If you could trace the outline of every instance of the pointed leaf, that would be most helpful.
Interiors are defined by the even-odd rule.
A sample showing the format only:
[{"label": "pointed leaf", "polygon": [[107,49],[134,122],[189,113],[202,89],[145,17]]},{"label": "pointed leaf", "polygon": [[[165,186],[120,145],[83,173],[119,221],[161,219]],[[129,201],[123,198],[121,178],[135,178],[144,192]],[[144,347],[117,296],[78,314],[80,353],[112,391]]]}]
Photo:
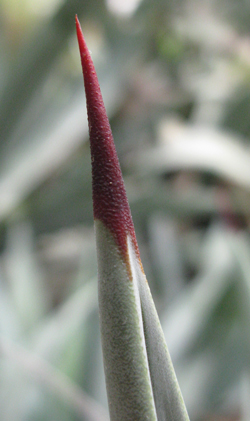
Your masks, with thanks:
[{"label": "pointed leaf", "polygon": [[103,355],[110,414],[111,420],[151,420],[170,420],[174,421],[188,420],[188,417],[164,338],[160,324],[141,263],[140,255],[121,171],[109,123],[94,66],[82,33],[79,22],[76,17],[77,32],[82,64],[87,104],[92,164],[93,203],[98,261],[100,323],[101,327]]}]

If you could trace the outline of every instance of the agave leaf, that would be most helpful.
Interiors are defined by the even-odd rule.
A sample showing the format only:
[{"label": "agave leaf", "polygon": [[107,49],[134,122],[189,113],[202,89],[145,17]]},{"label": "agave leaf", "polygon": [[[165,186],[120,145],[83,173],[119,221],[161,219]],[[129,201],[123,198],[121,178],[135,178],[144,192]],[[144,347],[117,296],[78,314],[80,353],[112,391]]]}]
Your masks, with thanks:
[{"label": "agave leaf", "polygon": [[231,182],[243,187],[249,188],[250,181],[249,158],[249,151],[245,146],[241,139],[234,135],[222,130],[208,128],[200,125],[182,124],[178,122],[166,120],[161,125],[159,132],[159,141],[157,145],[146,149],[140,154],[136,155],[130,160],[136,162],[137,171],[144,176],[149,173],[157,175],[167,171],[175,171],[181,169],[188,169],[202,171],[208,171]]},{"label": "agave leaf", "polygon": [[185,288],[173,304],[162,317],[163,330],[168,340],[169,349],[173,357],[174,363],[182,357],[187,350],[197,339],[202,331],[204,331],[209,320],[211,324],[211,315],[221,303],[223,297],[232,284],[235,274],[235,263],[228,239],[228,230],[219,223],[215,223],[208,232],[205,240],[202,252],[202,265],[198,277],[193,281],[191,285]]},{"label": "agave leaf", "polygon": [[42,283],[42,273],[37,262],[32,253],[33,233],[30,224],[25,221],[16,221],[11,224],[8,229],[7,244],[8,245],[5,260],[6,272],[10,285],[12,297],[24,329],[33,328],[37,322],[44,316],[48,306],[48,295]]},{"label": "agave leaf", "polygon": [[229,243],[236,261],[238,268],[239,272],[238,283],[238,291],[240,299],[240,318],[244,334],[244,342],[247,348],[248,364],[249,362],[249,354],[250,346],[249,331],[250,309],[250,267],[249,260],[250,256],[249,241],[248,237],[245,232],[241,232],[233,237],[229,238]]},{"label": "agave leaf", "polygon": [[78,332],[87,319],[90,313],[95,309],[97,300],[96,294],[94,288],[94,280],[90,280],[67,299],[67,301],[45,319],[35,331],[31,339],[31,345],[34,351],[54,364],[55,364],[61,354],[66,347],[68,342],[72,341],[72,336]]},{"label": "agave leaf", "polygon": [[[14,364],[20,373],[15,371],[15,378],[23,373],[26,377],[32,378],[36,381],[36,385],[32,388],[34,392],[39,384],[45,386],[52,394],[56,395],[65,403],[74,410],[74,412],[86,421],[107,421],[108,417],[104,408],[88,395],[66,376],[45,360],[34,353],[16,343],[13,342],[3,336],[0,336],[0,354],[12,363],[11,368]],[[23,402],[18,409],[18,414],[19,414],[28,410],[28,405],[26,406]],[[27,383],[27,389],[25,388],[26,400],[28,393],[32,395],[31,390]],[[18,391],[17,397],[23,396],[23,391],[22,389]],[[16,413],[15,405],[11,405],[10,410],[11,411],[13,407],[14,413]],[[8,419],[16,419],[16,417],[12,417]]]},{"label": "agave leaf", "polygon": [[131,215],[120,167],[94,66],[83,36],[78,19],[76,18],[77,33],[83,70],[88,115],[92,164],[92,188],[98,263],[99,291],[99,302],[103,355],[110,414],[111,420],[159,420],[188,420],[188,417],[154,305],[142,266]]}]

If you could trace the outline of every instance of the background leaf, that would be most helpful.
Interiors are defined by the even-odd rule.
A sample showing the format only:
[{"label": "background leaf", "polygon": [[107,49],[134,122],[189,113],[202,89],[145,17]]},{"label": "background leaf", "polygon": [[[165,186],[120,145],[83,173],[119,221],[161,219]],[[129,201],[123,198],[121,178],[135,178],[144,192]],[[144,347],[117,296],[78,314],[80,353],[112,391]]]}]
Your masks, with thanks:
[{"label": "background leaf", "polygon": [[[248,32],[250,16],[248,3],[243,1],[141,1],[130,15],[123,16],[116,2],[116,12],[103,0],[79,2],[65,0],[55,3],[1,0],[0,5],[0,163],[0,330],[8,339],[35,353],[42,349],[49,350],[41,356],[102,404],[107,406],[103,373],[97,312],[90,291],[95,290],[96,266],[92,219],[90,162],[82,78],[74,30],[74,16],[77,11],[96,65],[123,172],[145,272],[166,333],[167,340],[190,417],[194,421],[244,419],[249,367],[247,289],[249,242],[249,47]],[[1,357],[0,401],[2,421],[19,421],[22,408],[24,420],[74,420],[73,412],[44,389],[31,387],[25,376],[21,376]],[[68,323],[50,332],[50,326],[55,326],[72,296],[72,324],[68,313]],[[80,296],[86,292],[86,312],[78,313],[77,290]],[[20,303],[28,295],[34,299],[21,311]],[[179,320],[186,322],[187,329],[181,329]],[[26,291],[18,291],[21,282]],[[20,261],[27,262],[21,268]]]}]

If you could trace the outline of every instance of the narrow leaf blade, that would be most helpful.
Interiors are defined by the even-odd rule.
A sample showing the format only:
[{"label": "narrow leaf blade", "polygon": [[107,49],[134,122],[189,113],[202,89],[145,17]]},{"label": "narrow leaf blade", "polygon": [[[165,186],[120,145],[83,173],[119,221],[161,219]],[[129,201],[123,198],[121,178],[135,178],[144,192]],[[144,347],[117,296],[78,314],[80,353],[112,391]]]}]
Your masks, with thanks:
[{"label": "narrow leaf blade", "polygon": [[159,321],[142,266],[131,215],[121,171],[109,123],[93,63],[82,33],[78,19],[76,18],[77,32],[82,64],[87,104],[92,164],[92,187],[98,263],[100,320],[105,373],[111,420],[142,420],[174,421],[189,420],[175,375]]}]

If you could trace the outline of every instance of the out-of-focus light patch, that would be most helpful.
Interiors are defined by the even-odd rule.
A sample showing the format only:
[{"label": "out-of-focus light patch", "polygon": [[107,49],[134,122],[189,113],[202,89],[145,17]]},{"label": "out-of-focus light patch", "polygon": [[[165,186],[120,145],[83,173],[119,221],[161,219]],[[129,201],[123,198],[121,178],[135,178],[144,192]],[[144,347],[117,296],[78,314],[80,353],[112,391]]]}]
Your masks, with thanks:
[{"label": "out-of-focus light patch", "polygon": [[128,17],[132,15],[137,9],[142,0],[106,0],[106,3],[109,10],[113,13],[120,16]]},{"label": "out-of-focus light patch", "polygon": [[38,18],[48,17],[54,14],[56,10],[65,0],[21,0],[23,1],[17,0],[2,0],[1,5],[4,11],[4,14],[8,16],[18,22],[23,20],[24,18],[27,20],[34,16]]},{"label": "out-of-focus light patch", "polygon": [[26,0],[27,6],[31,14],[43,17],[48,17],[52,15],[56,10],[64,1],[65,0]]}]

